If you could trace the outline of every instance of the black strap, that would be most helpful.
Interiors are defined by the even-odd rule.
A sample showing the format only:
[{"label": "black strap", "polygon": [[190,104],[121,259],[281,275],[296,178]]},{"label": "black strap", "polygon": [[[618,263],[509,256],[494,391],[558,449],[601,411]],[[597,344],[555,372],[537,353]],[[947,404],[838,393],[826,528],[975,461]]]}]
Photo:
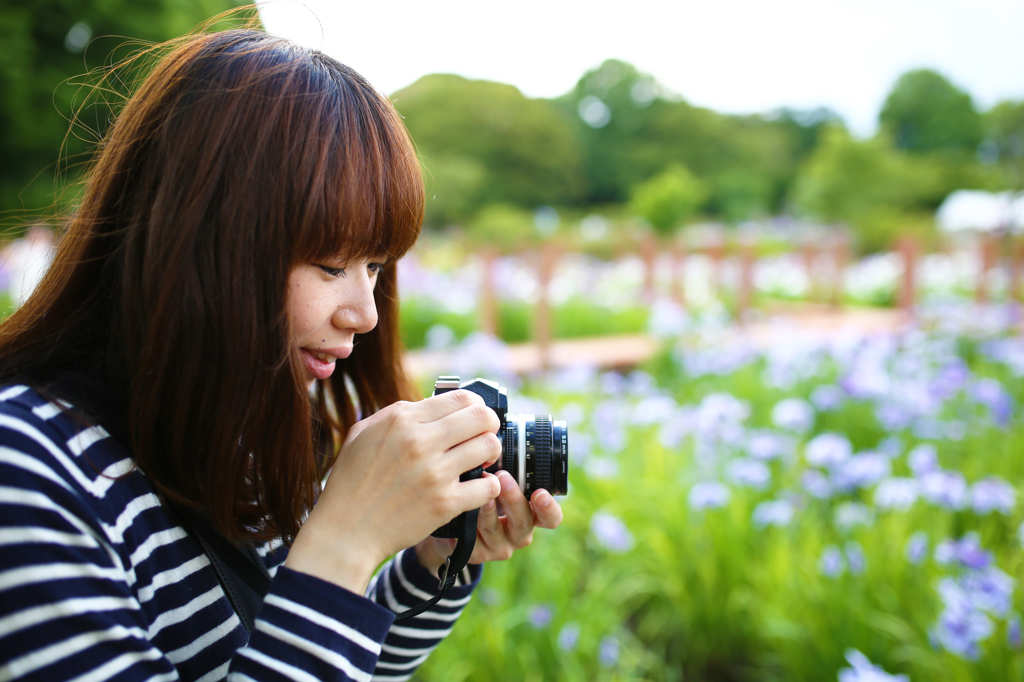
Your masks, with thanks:
[{"label": "black strap", "polygon": [[[458,575],[467,565],[474,549],[477,535],[477,525],[479,510],[475,509],[460,514],[460,531],[453,553],[446,559],[445,564],[439,567],[440,582],[438,587],[439,591],[434,597],[400,614],[395,618],[396,622],[414,617],[433,607],[455,583]],[[464,481],[480,478],[482,474],[482,468],[478,467],[461,475],[459,480]]]},{"label": "black strap", "polygon": [[226,595],[247,632],[251,635],[255,626],[256,617],[262,605],[263,600],[271,585],[271,578],[259,554],[251,547],[238,548],[225,539],[204,517],[189,513],[185,518],[187,529],[200,545],[208,558]]}]

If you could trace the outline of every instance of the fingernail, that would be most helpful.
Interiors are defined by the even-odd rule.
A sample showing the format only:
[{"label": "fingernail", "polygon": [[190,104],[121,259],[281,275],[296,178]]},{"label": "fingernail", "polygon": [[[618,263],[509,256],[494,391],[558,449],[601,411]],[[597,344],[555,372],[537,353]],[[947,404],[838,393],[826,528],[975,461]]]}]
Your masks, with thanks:
[{"label": "fingernail", "polygon": [[515,485],[515,480],[508,472],[504,471],[499,471],[498,476],[502,492],[505,492],[510,489]]},{"label": "fingernail", "polygon": [[486,503],[483,508],[488,510],[494,508],[496,505],[495,499],[492,499]]},{"label": "fingernail", "polygon": [[534,502],[537,506],[541,508],[545,508],[550,505],[554,498],[545,490],[540,490],[534,497]]}]

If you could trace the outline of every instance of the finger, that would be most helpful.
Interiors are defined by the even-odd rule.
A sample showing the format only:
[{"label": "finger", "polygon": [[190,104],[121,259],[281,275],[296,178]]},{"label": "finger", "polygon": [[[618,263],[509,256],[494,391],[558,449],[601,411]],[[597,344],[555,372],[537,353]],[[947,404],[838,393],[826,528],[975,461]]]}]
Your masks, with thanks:
[{"label": "finger", "polygon": [[500,492],[500,486],[496,477],[485,472],[481,478],[463,482],[456,483],[452,495],[452,501],[456,505],[458,513],[482,507],[497,497]]},{"label": "finger", "polygon": [[448,449],[443,465],[458,475],[495,459],[501,454],[501,445],[494,433],[482,433]]},{"label": "finger", "polygon": [[500,421],[495,411],[486,406],[482,402],[472,404],[451,413],[430,423],[423,425],[428,437],[432,437],[436,434],[439,438],[445,439],[453,445],[457,444],[483,433],[496,434],[500,427]]},{"label": "finger", "polygon": [[559,526],[563,518],[563,513],[559,504],[547,490],[542,489],[534,492],[531,497],[530,504],[533,512],[535,524],[538,527],[553,529]]},{"label": "finger", "polygon": [[398,401],[379,410],[373,414],[353,424],[346,436],[346,440],[350,441],[357,437],[362,431],[385,419],[394,412],[395,412],[411,404],[404,401]]},{"label": "finger", "polygon": [[528,502],[522,493],[514,478],[506,471],[499,471],[497,476],[501,485],[501,493],[499,499],[504,509],[506,518],[505,529],[510,542],[516,546],[522,546],[532,532],[533,524],[533,514]]},{"label": "finger", "polygon": [[484,405],[483,398],[467,390],[457,390],[430,397],[416,403],[417,413],[417,419],[423,423],[429,423],[445,417],[453,413],[473,405]]},{"label": "finger", "polygon": [[[481,507],[478,515],[477,528],[480,539],[486,546],[491,547],[496,541],[504,537],[504,529],[499,519],[496,501],[492,499],[486,504]],[[490,474],[484,474],[490,476]]]}]

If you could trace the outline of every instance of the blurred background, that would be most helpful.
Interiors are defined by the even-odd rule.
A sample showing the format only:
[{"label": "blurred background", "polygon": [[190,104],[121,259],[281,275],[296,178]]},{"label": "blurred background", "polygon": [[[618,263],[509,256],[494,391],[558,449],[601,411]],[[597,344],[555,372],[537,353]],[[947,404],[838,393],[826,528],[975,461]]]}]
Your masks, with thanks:
[{"label": "blurred background", "polygon": [[[270,2],[259,12],[266,30],[322,50],[353,66],[393,100],[419,149],[429,196],[423,238],[400,264],[403,338],[425,393],[437,372],[497,378],[510,387],[512,411],[554,414],[570,423],[572,465],[564,526],[505,564],[494,566],[452,637],[415,675],[423,680],[887,680],[1024,680],[1021,625],[1024,512],[1018,503],[1024,472],[1020,402],[1024,397],[1024,344],[1020,335],[1024,237],[1024,6],[1018,2],[810,1],[690,3],[358,3]],[[73,210],[82,170],[116,108],[81,75],[128,54],[138,42],[168,39],[237,4],[230,0],[0,0],[0,218],[4,226],[0,278],[6,312],[26,298],[48,262],[63,210]]]}]

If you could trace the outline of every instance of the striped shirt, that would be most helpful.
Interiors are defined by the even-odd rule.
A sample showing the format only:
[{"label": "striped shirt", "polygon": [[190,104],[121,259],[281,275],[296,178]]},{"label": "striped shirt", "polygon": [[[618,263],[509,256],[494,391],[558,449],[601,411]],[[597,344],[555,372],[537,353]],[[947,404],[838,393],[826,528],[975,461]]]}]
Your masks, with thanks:
[{"label": "striped shirt", "polygon": [[378,571],[364,598],[333,584],[282,566],[288,550],[278,541],[258,548],[274,578],[250,638],[218,582],[214,569],[194,539],[166,513],[151,484],[119,442],[99,426],[90,426],[25,386],[0,386],[0,680],[224,680],[407,680],[450,631],[479,580],[481,567],[471,567],[435,608],[400,624],[393,624],[395,614],[415,605],[436,593],[437,579],[420,566],[412,549],[399,554]]}]

